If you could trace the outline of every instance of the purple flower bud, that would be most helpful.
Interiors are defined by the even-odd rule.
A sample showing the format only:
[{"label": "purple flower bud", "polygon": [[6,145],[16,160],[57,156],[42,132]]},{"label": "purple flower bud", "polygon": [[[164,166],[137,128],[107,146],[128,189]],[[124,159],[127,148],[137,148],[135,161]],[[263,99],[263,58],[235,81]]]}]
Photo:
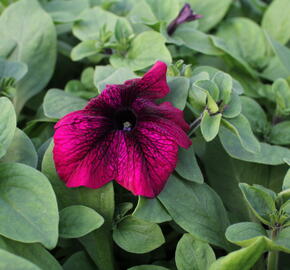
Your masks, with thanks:
[{"label": "purple flower bud", "polygon": [[179,25],[185,23],[183,22],[188,22],[196,20],[202,18],[202,15],[196,14],[193,11],[190,6],[190,4],[186,3],[180,11],[177,17],[171,22],[167,28],[167,34],[171,36]]}]

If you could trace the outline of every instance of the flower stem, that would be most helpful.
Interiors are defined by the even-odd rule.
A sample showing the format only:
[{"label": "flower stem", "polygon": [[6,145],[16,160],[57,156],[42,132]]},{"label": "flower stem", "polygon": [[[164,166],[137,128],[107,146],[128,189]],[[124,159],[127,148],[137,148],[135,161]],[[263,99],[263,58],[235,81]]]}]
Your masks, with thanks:
[{"label": "flower stem", "polygon": [[278,260],[279,252],[277,251],[270,251],[268,254],[268,265],[267,270],[278,270]]},{"label": "flower stem", "polygon": [[[268,253],[267,264],[267,270],[278,270],[278,266],[279,252],[277,251],[271,251]],[[274,228],[272,231],[271,236],[271,240],[274,240],[276,237],[279,231],[279,229]]]},{"label": "flower stem", "polygon": [[189,136],[191,136],[197,129],[200,125],[202,118],[202,113],[200,116],[193,121],[190,125],[190,129],[188,135]]}]

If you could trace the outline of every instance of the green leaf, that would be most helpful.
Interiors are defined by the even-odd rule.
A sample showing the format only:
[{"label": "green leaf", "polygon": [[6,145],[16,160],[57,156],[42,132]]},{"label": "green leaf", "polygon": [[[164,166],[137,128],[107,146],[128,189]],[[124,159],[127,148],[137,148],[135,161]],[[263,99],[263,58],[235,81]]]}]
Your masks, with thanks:
[{"label": "green leaf", "polygon": [[175,170],[180,176],[189,181],[198,183],[202,184],[204,181],[203,176],[196,159],[193,145],[188,149],[181,148],[179,149],[178,158],[178,162]]},{"label": "green leaf", "polygon": [[167,29],[162,29],[162,30],[164,34],[167,38],[169,43],[174,43],[180,45],[184,45],[190,49],[208,55],[222,55],[223,53],[221,50],[214,46],[214,45],[209,35],[206,34],[193,28],[191,24],[187,23],[188,24],[181,24],[176,30],[173,34],[172,36],[168,37],[167,33]]},{"label": "green leaf", "polygon": [[18,270],[16,269],[27,270],[41,270],[41,269],[32,263],[27,260],[13,254],[4,250],[0,249],[0,268],[3,269],[9,269],[14,270],[12,269]]},{"label": "green leaf", "polygon": [[56,194],[59,210],[72,205],[83,205],[92,208],[100,214],[104,218],[105,222],[103,226],[97,230],[79,239],[92,259],[99,268],[99,270],[113,270],[114,268],[113,262],[111,233],[112,221],[114,213],[114,191],[112,183],[107,184],[101,188],[97,189],[92,189],[81,187],[72,189],[66,187],[64,182],[60,180],[54,166],[52,151],[53,147],[53,143],[51,143],[44,156],[42,164],[42,171],[49,179]]},{"label": "green leaf", "polygon": [[126,41],[132,34],[133,36],[133,30],[131,26],[131,25],[127,19],[123,18],[119,18],[116,23],[115,28],[115,36],[117,41],[122,42]]},{"label": "green leaf", "polygon": [[[102,73],[103,69],[96,67],[95,74],[95,82],[99,92],[102,92],[106,87],[106,85],[111,84],[122,84],[127,80],[129,80],[137,77],[137,75],[128,68],[124,67],[125,68],[121,67],[113,70],[108,74],[107,73],[107,69],[109,72],[110,68],[105,68],[104,70],[104,74],[102,80],[100,80],[101,74],[99,73]],[[96,78],[96,74],[98,74],[99,78]]]},{"label": "green leaf", "polygon": [[28,243],[40,242],[46,247],[51,249],[56,246],[58,235],[58,221],[59,221],[57,205],[55,195],[46,177],[41,173],[32,168],[22,164],[13,163],[9,164],[1,163],[0,168],[0,234],[17,241]]},{"label": "green leaf", "polygon": [[138,201],[138,203],[134,212],[132,215],[138,217],[136,218],[142,219],[149,222],[156,223],[162,223],[168,221],[172,219],[166,210],[163,206],[156,198],[150,199],[148,199],[144,197],[139,196]]},{"label": "green leaf", "polygon": [[273,126],[270,133],[269,138],[269,142],[273,144],[285,145],[289,145],[290,143],[290,121],[284,121]]},{"label": "green leaf", "polygon": [[273,241],[275,245],[276,245],[275,250],[280,250],[284,252],[290,253],[290,227],[286,227],[288,228],[284,228],[278,235],[274,241]]},{"label": "green leaf", "polygon": [[176,17],[179,9],[179,4],[177,0],[169,0],[165,1],[161,0],[141,0],[137,1],[133,1],[134,5],[129,14],[131,20],[135,23],[139,23],[151,25],[155,24],[161,21],[169,22]]},{"label": "green leaf", "polygon": [[256,216],[259,219],[265,224],[271,225],[271,215],[275,213],[277,211],[276,208],[275,203],[272,197],[266,192],[256,186],[249,186],[249,185],[245,183],[240,183],[239,186],[249,207],[253,212]]},{"label": "green leaf", "polygon": [[[158,60],[163,61],[167,63],[171,63],[172,59],[170,54],[165,44],[165,38],[160,34],[156,32],[152,31],[145,31],[138,35],[132,42],[130,48],[125,56],[115,54],[110,57],[110,62],[114,68],[126,67],[134,71],[137,70],[143,69],[153,64]],[[148,44],[154,44],[154,46],[148,46]]]},{"label": "green leaf", "polygon": [[[54,67],[56,59],[56,34],[54,25],[49,15],[41,8],[36,0],[22,0],[10,5],[3,13],[0,19],[0,32],[1,40],[16,40],[16,46],[14,45],[8,57],[9,60],[16,60],[27,64],[28,71],[24,78],[19,83],[17,87],[17,93],[15,101],[16,107],[16,111],[19,112],[28,99],[40,92],[50,79],[54,71]],[[1,52],[2,42],[0,42],[0,50]]]},{"label": "green leaf", "polygon": [[243,248],[237,251],[229,253],[226,257],[222,257],[212,264],[209,270],[249,270],[266,250],[267,243],[266,242],[263,238],[259,238],[256,242],[245,248]]},{"label": "green leaf", "polygon": [[199,14],[203,15],[203,18],[199,20],[199,28],[203,31],[207,31],[214,27],[215,26],[220,22],[227,12],[231,4],[231,0],[223,0],[219,1],[211,0],[203,1],[205,0],[183,0],[180,2],[185,3],[189,3],[194,11]]},{"label": "green leaf", "polygon": [[230,242],[234,243],[243,247],[248,246],[257,240],[257,238],[263,236],[267,237],[267,233],[266,231],[260,224],[252,222],[242,222],[240,223],[234,224],[228,227],[226,233],[226,237]]},{"label": "green leaf", "polygon": [[219,100],[222,100],[224,104],[228,104],[231,99],[231,95],[233,86],[233,81],[230,75],[227,74],[223,72],[218,72],[214,75],[213,80],[213,81],[218,87],[220,95],[219,96]]},{"label": "green leaf", "polygon": [[8,61],[0,58],[0,79],[5,78],[14,78],[15,80],[19,80],[27,73],[28,69],[27,70],[27,65],[21,62],[12,61]]},{"label": "green leaf", "polygon": [[72,22],[78,19],[78,15],[84,10],[88,8],[89,8],[89,1],[87,0],[75,0],[65,1],[54,0],[47,2],[43,2],[43,7],[50,15],[54,21],[54,22],[61,23],[67,23]]},{"label": "green leaf", "polygon": [[[290,61],[289,63],[290,55],[290,49],[287,47],[282,45],[278,42],[273,39],[266,33],[266,36],[273,49],[275,53],[278,57],[279,61],[282,63],[285,68],[289,77],[290,74]],[[280,75],[279,77],[281,77]]]},{"label": "green leaf", "polygon": [[83,236],[101,227],[105,220],[94,210],[88,207],[80,205],[70,206],[65,208],[60,211],[59,234],[61,238],[78,238]]},{"label": "green leaf", "polygon": [[113,231],[113,238],[117,245],[128,252],[140,254],[149,252],[161,246],[165,241],[164,237],[160,228],[157,224],[144,221],[133,216],[127,216],[118,223],[116,227]]},{"label": "green leaf", "polygon": [[240,139],[236,136],[229,130],[221,125],[219,132],[219,137],[222,144],[227,153],[234,158],[246,161],[258,163],[263,164],[274,165],[285,164],[284,159],[290,158],[290,150],[286,148],[278,146],[271,145],[266,143],[260,143],[260,151],[253,153],[250,152],[241,147]]},{"label": "green leaf", "polygon": [[203,89],[209,93],[210,95],[214,100],[214,101],[218,101],[220,92],[218,87],[213,81],[207,80],[200,80],[196,82],[195,81],[195,86],[196,85],[202,89]]},{"label": "green leaf", "polygon": [[129,268],[127,269],[129,270],[168,270],[170,269],[161,266],[151,265],[138,265],[140,266],[136,266]]},{"label": "green leaf", "polygon": [[290,170],[289,168],[284,178],[282,189],[283,190],[285,190],[290,189]]},{"label": "green leaf", "polygon": [[276,80],[275,81],[272,86],[272,91],[275,95],[276,107],[276,114],[279,116],[283,115],[282,116],[286,115],[286,116],[290,114],[290,89],[289,85],[287,81],[281,78],[280,78]]},{"label": "green leaf", "polygon": [[5,97],[1,97],[0,100],[0,106],[1,110],[0,119],[0,158],[4,156],[7,150],[13,139],[16,128],[16,116],[13,105],[12,104],[9,99]]},{"label": "green leaf", "polygon": [[[211,36],[211,38],[215,46],[219,49],[223,51],[226,55],[230,62],[232,62],[236,69],[240,69],[244,71],[248,74],[252,76],[251,77],[256,79],[257,78],[257,74],[255,70],[248,64],[246,60],[245,60],[227,44],[225,40],[216,36]],[[231,37],[231,39],[235,39],[237,37]]]},{"label": "green leaf", "polygon": [[262,27],[276,40],[282,43],[282,44],[286,44],[290,37],[290,27],[289,16],[288,16],[290,12],[290,2],[287,0],[274,0],[268,7],[264,14],[262,21]]},{"label": "green leaf", "polygon": [[210,115],[207,110],[205,110],[201,121],[201,132],[205,140],[208,142],[212,140],[216,137],[218,133],[222,115],[223,114],[219,113],[215,115]]},{"label": "green leaf", "polygon": [[[240,115],[234,118],[225,120],[224,118],[221,123],[238,137],[243,148],[249,152],[254,153],[259,152],[260,150],[260,146],[259,142],[255,137],[252,131],[249,123],[247,119],[241,114]],[[219,132],[219,136],[222,137],[224,136],[224,133]]]},{"label": "green leaf", "polygon": [[206,241],[210,243],[229,250],[229,246],[224,236],[224,233],[229,224],[227,215],[223,205],[218,195],[206,184],[197,184],[186,181],[182,181],[173,175],[172,174],[163,191],[159,194],[158,198],[165,207],[173,219],[178,225],[191,234],[198,240]]},{"label": "green leaf", "polygon": [[27,244],[15,241],[2,237],[0,237],[0,248],[12,253],[25,259],[33,263],[43,270],[61,270],[62,268],[60,264],[58,262],[42,245],[38,244]]},{"label": "green leaf", "polygon": [[223,39],[226,43],[230,51],[239,57],[247,62],[250,66],[259,68],[263,68],[265,64],[265,58],[267,51],[267,43],[263,32],[259,26],[253,21],[249,19],[245,18],[233,18],[226,21],[219,29],[217,36]]},{"label": "green leaf", "polygon": [[222,112],[223,117],[228,118],[234,118],[240,115],[242,109],[241,102],[240,98],[237,93],[233,92],[232,92],[230,96],[230,100],[228,104],[226,104],[224,109],[223,114]]},{"label": "green leaf", "polygon": [[99,50],[101,49],[97,48],[97,41],[95,40],[86,40],[84,41],[83,41],[73,48],[71,52],[71,59],[74,61],[78,61],[86,57],[92,56],[101,51]]},{"label": "green leaf", "polygon": [[0,160],[1,162],[12,163],[14,162],[18,163],[22,163],[30,166],[36,168],[38,160],[38,156],[34,146],[30,139],[29,138],[24,132],[17,128],[14,135],[12,142],[9,147],[5,156],[1,159]]},{"label": "green leaf", "polygon": [[244,96],[240,97],[240,98],[242,106],[242,114],[247,118],[250,123],[251,127],[254,132],[261,133],[265,133],[268,127],[267,115],[266,114],[261,106],[253,99],[249,97]]},{"label": "green leaf", "polygon": [[199,241],[189,234],[184,234],[177,244],[175,255],[175,259],[178,270],[204,270],[209,269],[210,265],[215,261],[215,254],[211,247],[207,243]]},{"label": "green leaf", "polygon": [[[209,77],[209,78],[206,79],[214,80],[215,77],[217,73],[218,73],[222,72],[216,68],[209,66],[199,66],[195,68],[193,72],[193,77],[200,73],[204,72],[208,73]],[[243,94],[243,88],[239,81],[236,80],[232,78],[232,90],[234,91],[239,95]],[[215,84],[219,85],[218,83]]]},{"label": "green leaf", "polygon": [[86,40],[95,40],[99,38],[99,33],[101,28],[105,25],[107,31],[114,31],[116,20],[117,22],[118,16],[110,12],[106,11],[101,8],[96,6],[96,7],[89,9],[87,9],[80,15],[78,20],[74,23],[73,28],[73,34],[79,39],[83,41]]},{"label": "green leaf", "polygon": [[173,106],[180,109],[180,110],[184,110],[186,103],[186,102],[188,95],[189,85],[189,81],[187,78],[183,77],[173,77],[175,78],[171,78],[168,80],[168,84],[170,88],[170,92],[166,95],[166,97],[162,99],[162,102],[167,101],[171,102]]},{"label": "green leaf", "polygon": [[66,270],[80,270],[78,269],[87,270],[95,270],[96,268],[96,267],[92,262],[88,256],[85,251],[78,251],[68,258],[63,265],[63,269]]},{"label": "green leaf", "polygon": [[49,117],[50,118],[57,118],[57,119],[61,118],[67,114],[74,111],[81,110],[86,105],[87,101],[65,92],[59,89],[52,89],[47,92],[47,93],[44,98],[43,107],[45,116]]}]

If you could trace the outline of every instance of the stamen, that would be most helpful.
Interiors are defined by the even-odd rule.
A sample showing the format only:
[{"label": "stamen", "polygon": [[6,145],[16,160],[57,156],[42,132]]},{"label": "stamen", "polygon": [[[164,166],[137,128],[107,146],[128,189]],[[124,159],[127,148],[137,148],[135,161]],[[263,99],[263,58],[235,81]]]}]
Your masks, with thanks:
[{"label": "stamen", "polygon": [[132,124],[129,122],[127,121],[123,123],[123,130],[126,131],[131,131],[132,129]]}]

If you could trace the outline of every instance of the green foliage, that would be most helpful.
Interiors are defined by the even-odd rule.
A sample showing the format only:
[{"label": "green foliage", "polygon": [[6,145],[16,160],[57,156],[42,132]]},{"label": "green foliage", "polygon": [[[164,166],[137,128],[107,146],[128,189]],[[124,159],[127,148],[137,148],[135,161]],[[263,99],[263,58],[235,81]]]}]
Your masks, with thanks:
[{"label": "green foliage", "polygon": [[[222,0],[28,0],[2,0],[0,6],[0,269],[89,270],[251,270],[288,270],[290,261],[290,48],[289,0],[244,0],[238,1]],[[137,102],[146,111],[148,102],[172,104],[188,125],[182,124],[192,143],[188,150],[180,146],[176,163],[172,159],[172,170],[161,193],[154,198],[135,196],[119,185],[108,174],[105,186],[95,189],[84,187],[68,188],[54,165],[53,139],[56,123],[67,114],[84,109],[90,99],[103,95],[108,85],[122,85],[130,79],[133,86],[158,60],[167,63],[167,81],[170,92],[160,100],[148,100],[145,93]],[[193,13],[203,17],[191,21],[190,10],[180,18],[179,14],[185,3],[189,4]],[[115,160],[123,164],[125,153],[112,152],[113,160],[105,163],[110,167]],[[107,150],[104,145],[90,167],[105,159]],[[158,79],[153,76],[146,81],[155,92],[161,90],[150,82]],[[141,174],[155,171],[154,162],[152,167],[141,167]],[[175,20],[177,27],[173,33],[168,33],[168,27]],[[92,170],[90,177],[98,182],[99,176]],[[131,102],[126,95],[121,94],[122,103]],[[146,151],[159,152],[152,144]],[[161,125],[155,127],[162,135],[165,131]],[[96,137],[92,143],[97,147],[101,138]],[[137,173],[134,167],[128,168],[128,174]],[[114,107],[112,112],[117,115],[120,108]],[[158,138],[156,144],[168,143]],[[162,113],[169,115],[165,105]],[[82,160],[86,156],[80,155],[76,160]],[[87,152],[94,153],[88,144]],[[73,151],[80,152],[79,145]],[[69,167],[72,174],[76,168]]]}]

